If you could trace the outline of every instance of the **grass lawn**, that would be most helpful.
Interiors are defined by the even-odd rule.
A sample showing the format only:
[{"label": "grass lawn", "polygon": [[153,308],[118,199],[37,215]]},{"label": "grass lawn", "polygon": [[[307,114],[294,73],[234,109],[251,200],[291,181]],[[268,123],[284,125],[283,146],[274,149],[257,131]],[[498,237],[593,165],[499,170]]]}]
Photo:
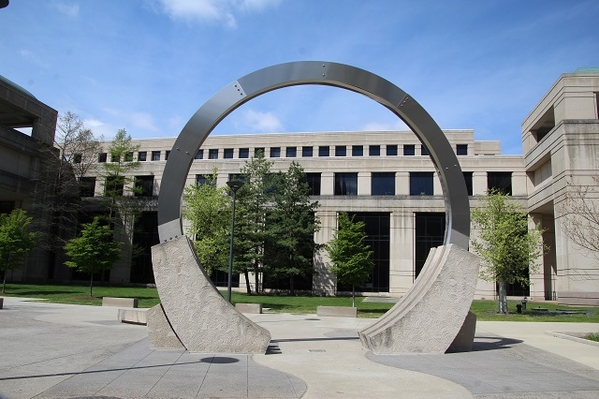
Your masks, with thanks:
[{"label": "grass lawn", "polygon": [[[6,287],[6,292],[0,296],[8,296],[34,298],[56,303],[91,305],[100,305],[104,296],[113,297],[138,298],[139,307],[148,308],[160,303],[156,288],[97,286],[93,288],[93,297],[89,297],[89,285],[38,285],[9,283]],[[574,307],[542,302],[528,302],[526,311],[521,314],[516,314],[516,306],[520,301],[509,302],[508,307],[511,313],[507,315],[497,315],[497,301],[474,301],[471,309],[477,316],[478,320],[493,321],[515,321],[592,322],[599,323],[599,307]],[[232,303],[261,303],[263,308],[267,308],[274,312],[304,314],[316,314],[316,307],[320,305],[333,306],[351,306],[351,297],[288,296],[260,295],[248,296],[242,293],[232,292]],[[379,317],[392,307],[392,303],[363,302],[363,298],[355,298],[359,317]],[[564,309],[584,312],[573,314],[560,314],[555,311]],[[542,312],[533,310],[538,307],[548,310]]]}]

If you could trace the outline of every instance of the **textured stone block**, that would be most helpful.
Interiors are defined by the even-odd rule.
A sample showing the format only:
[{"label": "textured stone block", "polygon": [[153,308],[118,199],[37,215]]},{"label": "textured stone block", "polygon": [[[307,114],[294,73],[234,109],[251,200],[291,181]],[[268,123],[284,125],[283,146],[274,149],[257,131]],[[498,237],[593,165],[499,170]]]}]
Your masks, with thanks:
[{"label": "textured stone block", "polygon": [[357,307],[331,306],[317,306],[317,316],[326,317],[357,317]]},{"label": "textured stone block", "polygon": [[447,350],[448,353],[463,352],[467,352],[472,350],[476,329],[476,321],[477,319],[475,314],[469,311],[460,330],[454,340],[450,346]]},{"label": "textured stone block", "polygon": [[421,273],[412,287],[397,304],[371,326],[358,332],[363,345],[378,354],[411,353],[445,353],[458,334],[468,313],[475,291],[480,261],[477,256],[455,245],[439,246],[431,250]]},{"label": "textured stone block", "polygon": [[161,304],[158,304],[148,310],[146,314],[149,340],[150,346],[157,349],[185,349],[185,348],[171,327],[165,315]]},{"label": "textured stone block", "polygon": [[118,309],[118,319],[120,322],[134,324],[146,325],[147,323],[146,312],[148,311],[145,309],[134,309],[128,308],[130,309]]},{"label": "textured stone block", "polygon": [[186,349],[192,352],[227,353],[266,353],[271,337],[269,332],[244,316],[225,300],[204,272],[199,263],[188,238],[183,236],[151,247],[155,280],[164,313],[172,329]]}]

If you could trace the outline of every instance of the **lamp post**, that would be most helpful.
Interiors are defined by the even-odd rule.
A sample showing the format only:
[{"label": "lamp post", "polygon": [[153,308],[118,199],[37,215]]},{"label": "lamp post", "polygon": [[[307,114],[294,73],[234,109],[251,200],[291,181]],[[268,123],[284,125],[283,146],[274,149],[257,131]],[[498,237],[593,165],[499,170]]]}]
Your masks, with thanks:
[{"label": "lamp post", "polygon": [[234,237],[235,215],[236,196],[236,192],[244,185],[243,181],[229,180],[231,181],[227,181],[227,185],[229,186],[233,193],[232,206],[232,220],[231,224],[230,245],[228,273],[227,298],[228,302],[231,303],[232,275],[233,255]]}]

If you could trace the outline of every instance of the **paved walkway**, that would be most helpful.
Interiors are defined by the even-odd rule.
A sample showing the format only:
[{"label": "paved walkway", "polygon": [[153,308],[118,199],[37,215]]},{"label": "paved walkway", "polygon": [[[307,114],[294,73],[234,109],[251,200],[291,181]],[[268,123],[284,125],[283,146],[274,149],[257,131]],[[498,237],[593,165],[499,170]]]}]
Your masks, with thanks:
[{"label": "paved walkway", "polygon": [[368,319],[326,318],[307,315],[267,314],[250,317],[271,331],[274,340],[266,355],[196,354],[176,350],[152,350],[148,345],[146,327],[118,323],[117,308],[50,304],[5,297],[4,308],[0,312],[0,399],[38,398],[305,398],[476,398],[481,399],[544,398],[599,398],[599,346],[564,338],[563,332],[599,332],[599,325],[582,323],[534,323],[482,322],[478,324],[474,352],[440,355],[376,355],[362,348],[355,332],[373,321]]}]

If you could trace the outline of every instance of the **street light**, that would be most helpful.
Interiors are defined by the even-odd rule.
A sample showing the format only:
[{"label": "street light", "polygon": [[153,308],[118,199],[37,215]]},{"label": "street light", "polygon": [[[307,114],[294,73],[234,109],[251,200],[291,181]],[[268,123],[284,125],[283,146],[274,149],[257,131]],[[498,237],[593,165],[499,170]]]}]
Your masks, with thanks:
[{"label": "street light", "polygon": [[244,182],[242,181],[231,180],[226,182],[228,186],[229,186],[233,193],[232,206],[232,220],[231,224],[230,245],[229,259],[228,272],[227,299],[230,304],[231,302],[232,276],[233,255],[234,237],[235,215],[236,196],[236,192],[243,186]]}]

